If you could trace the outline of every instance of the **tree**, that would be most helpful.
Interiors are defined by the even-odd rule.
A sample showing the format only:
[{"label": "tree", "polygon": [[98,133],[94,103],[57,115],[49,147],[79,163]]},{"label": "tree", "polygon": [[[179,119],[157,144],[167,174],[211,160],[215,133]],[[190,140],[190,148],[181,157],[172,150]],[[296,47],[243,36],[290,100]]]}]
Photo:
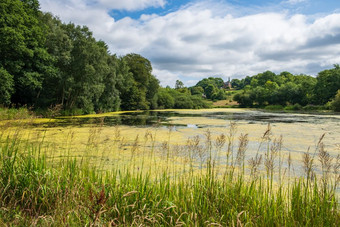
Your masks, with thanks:
[{"label": "tree", "polygon": [[332,100],[331,105],[334,110],[335,111],[340,112],[340,88],[337,92],[337,93],[334,99]]},{"label": "tree", "polygon": [[238,79],[232,79],[231,82],[232,87],[236,89],[241,89],[242,88],[241,81]]},{"label": "tree", "polygon": [[175,87],[175,89],[179,89],[184,88],[184,85],[182,81],[178,80],[176,80]]},{"label": "tree", "polygon": [[329,70],[320,71],[317,77],[317,83],[316,83],[314,92],[315,96],[314,99],[316,104],[324,104],[331,100],[336,94],[337,92],[340,87],[340,66],[338,65],[334,65],[334,68]]},{"label": "tree", "polygon": [[175,100],[174,99],[169,93],[167,89],[162,88],[162,89],[159,90],[158,95],[157,103],[159,108],[162,109],[169,109],[173,108],[175,104]]},{"label": "tree", "polygon": [[202,96],[203,92],[204,94],[204,89],[202,87],[198,86],[193,86],[195,87],[191,87],[190,90],[191,94],[194,95],[198,95]]},{"label": "tree", "polygon": [[40,11],[38,11],[39,6],[37,1],[3,0],[0,3],[0,35],[1,39],[0,46],[0,67],[4,68],[9,74],[13,75],[14,85],[14,92],[12,96],[12,102],[17,103],[33,105],[39,97],[41,91],[44,78],[51,72],[50,68],[52,64],[52,59],[44,47],[46,36],[46,27],[40,20]]},{"label": "tree", "polygon": [[233,100],[239,103],[241,106],[246,107],[251,107],[253,104],[254,99],[249,92],[250,91],[245,91],[242,93],[238,93],[234,95]]},{"label": "tree", "polygon": [[194,108],[194,104],[189,95],[187,95],[180,93],[180,95],[178,95],[175,99],[175,103],[174,107],[178,109],[192,109]]},{"label": "tree", "polygon": [[11,96],[13,92],[13,87],[14,85],[13,80],[13,76],[8,73],[5,69],[1,68],[0,69],[0,85],[1,83],[0,90],[0,106],[1,104],[5,105],[9,105],[11,102],[10,103]]},{"label": "tree", "polygon": [[258,74],[252,78],[252,80],[257,79],[257,86],[261,86],[266,85],[264,84],[268,81],[272,81],[275,82],[277,77],[276,74],[270,71],[268,71]]},{"label": "tree", "polygon": [[152,109],[156,109],[157,107],[157,95],[156,95],[158,91],[160,86],[159,85],[159,81],[155,76],[151,75],[148,85],[147,84],[146,100],[149,102],[151,110]]},{"label": "tree", "polygon": [[127,54],[124,58],[127,63],[129,67],[129,71],[131,72],[133,76],[135,81],[142,87],[146,87],[149,82],[151,75],[152,69],[151,62],[147,59],[138,54],[130,53],[132,54]]},{"label": "tree", "polygon": [[220,88],[222,89],[219,89],[212,95],[212,99],[215,100],[224,100],[228,97],[227,96],[224,89]]},{"label": "tree", "polygon": [[103,92],[100,97],[98,102],[95,106],[96,112],[108,112],[115,111],[119,110],[121,102],[119,95],[119,90],[117,89],[118,77],[117,75],[118,71],[118,58],[114,55],[113,55],[108,58],[108,63],[109,69],[108,74],[104,75],[103,82],[105,87]]},{"label": "tree", "polygon": [[71,52],[73,48],[73,41],[69,35],[68,26],[62,23],[59,19],[48,13],[47,13],[42,16],[41,20],[47,27],[47,38],[45,43],[45,47],[47,51],[51,56],[53,60],[53,68],[51,68],[53,71],[47,75],[44,79],[38,105],[42,107],[47,107],[51,105],[61,104],[64,106],[67,101],[68,91],[68,84],[73,82],[73,75],[70,71],[70,67],[72,57]]},{"label": "tree", "polygon": [[[157,92],[159,85],[159,81],[151,74],[152,68],[150,61],[140,55],[136,54],[129,54],[123,57],[129,67],[129,71],[133,77],[134,83],[131,84],[132,86],[129,93],[124,94],[132,97],[126,97],[124,98],[130,101],[123,103],[126,108],[133,109],[149,109],[151,105],[153,99]],[[127,106],[129,105],[135,105],[133,106]],[[133,97],[135,98],[133,101]]]},{"label": "tree", "polygon": [[208,84],[210,85],[206,86],[205,90],[205,94],[208,99],[212,99],[213,98],[213,94],[217,91],[216,87],[212,84]]}]

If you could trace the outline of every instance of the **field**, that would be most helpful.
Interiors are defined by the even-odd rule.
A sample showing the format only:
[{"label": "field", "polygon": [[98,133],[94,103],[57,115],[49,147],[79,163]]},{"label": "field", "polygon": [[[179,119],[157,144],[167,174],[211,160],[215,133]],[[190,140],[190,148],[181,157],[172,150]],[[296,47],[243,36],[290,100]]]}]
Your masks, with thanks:
[{"label": "field", "polygon": [[[113,113],[106,115],[65,119],[26,119],[5,121],[1,121],[0,148],[0,225],[7,225],[96,226],[110,225],[131,226],[184,226],[248,226],[340,226],[339,199],[340,159],[338,143],[325,146],[333,141],[327,135],[321,134],[313,145],[307,146],[304,151],[288,152],[289,142],[298,143],[290,139],[286,142],[285,134],[277,136],[275,124],[263,124],[259,126],[245,125],[240,122],[224,122],[225,127],[219,127],[223,121],[202,116],[168,116],[164,122],[157,121],[149,127],[138,127],[109,121],[105,119],[119,114]],[[125,113],[128,119],[141,116]],[[128,122],[122,118],[121,122]],[[286,131],[291,129],[288,125]]]}]

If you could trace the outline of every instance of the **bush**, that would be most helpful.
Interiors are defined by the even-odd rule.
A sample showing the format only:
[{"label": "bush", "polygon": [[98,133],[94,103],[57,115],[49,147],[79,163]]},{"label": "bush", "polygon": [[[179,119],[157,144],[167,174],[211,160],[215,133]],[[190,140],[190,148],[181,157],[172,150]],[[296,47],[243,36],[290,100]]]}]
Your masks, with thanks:
[{"label": "bush", "polygon": [[267,110],[283,110],[284,109],[282,105],[269,105],[264,108]]},{"label": "bush", "polygon": [[66,116],[70,116],[83,115],[84,113],[82,109],[76,108],[72,108],[74,109],[68,109],[61,111],[61,115]]},{"label": "bush", "polygon": [[9,105],[11,101],[11,97],[14,91],[14,85],[13,76],[6,71],[6,70],[1,67],[0,70],[0,104]]},{"label": "bush", "polygon": [[284,110],[288,110],[289,111],[294,110],[292,111],[302,110],[302,106],[299,104],[295,104],[293,105],[289,105],[284,108]]},{"label": "bush", "polygon": [[337,93],[334,99],[332,100],[331,105],[332,109],[337,112],[340,112],[340,88],[337,92]]},{"label": "bush", "polygon": [[175,101],[173,97],[165,90],[161,90],[158,94],[158,98],[157,103],[159,108],[162,109],[170,109],[174,107],[175,103]]},{"label": "bush", "polygon": [[191,109],[195,106],[194,105],[193,101],[190,99],[191,98],[185,95],[181,95],[177,97],[176,96],[175,103],[175,108],[180,109]]},{"label": "bush", "polygon": [[25,119],[30,118],[34,116],[34,114],[25,107],[22,107],[17,109],[13,108],[0,108],[0,120],[8,120]]},{"label": "bush", "polygon": [[323,108],[323,106],[315,105],[307,105],[303,107],[302,110],[307,111],[316,111],[324,109]]},{"label": "bush", "polygon": [[190,97],[193,103],[193,107],[194,109],[211,108],[211,103],[210,103],[207,101],[203,99],[202,98],[202,97],[198,95],[194,95]]}]

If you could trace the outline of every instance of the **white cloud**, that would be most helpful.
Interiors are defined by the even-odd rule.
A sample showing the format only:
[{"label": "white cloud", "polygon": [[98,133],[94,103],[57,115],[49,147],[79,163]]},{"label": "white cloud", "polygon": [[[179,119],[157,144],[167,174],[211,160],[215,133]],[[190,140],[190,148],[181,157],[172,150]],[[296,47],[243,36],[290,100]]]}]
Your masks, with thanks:
[{"label": "white cloud", "polygon": [[[176,79],[180,79],[188,85],[193,85],[193,81],[212,75],[223,75],[224,79],[251,75],[268,70],[276,72],[287,71],[294,73],[302,73],[315,74],[322,69],[329,67],[340,61],[340,14],[336,13],[315,19],[308,16],[298,14],[292,15],[286,12],[264,13],[257,13],[249,15],[235,16],[235,9],[229,6],[205,4],[204,3],[192,4],[164,16],[152,15],[144,15],[138,20],[127,18],[116,21],[107,14],[109,2],[114,3],[119,1],[108,1],[101,0],[99,5],[89,6],[89,1],[85,4],[80,0],[60,1],[41,0],[42,9],[59,15],[62,20],[87,25],[93,30],[96,38],[101,39],[108,43],[112,53],[125,54],[133,52],[138,53],[151,60],[154,69],[154,73],[164,85],[174,86]],[[165,1],[149,1],[160,6]],[[146,1],[139,1],[141,6]],[[128,1],[124,7],[128,7],[128,3],[133,1]]]}]

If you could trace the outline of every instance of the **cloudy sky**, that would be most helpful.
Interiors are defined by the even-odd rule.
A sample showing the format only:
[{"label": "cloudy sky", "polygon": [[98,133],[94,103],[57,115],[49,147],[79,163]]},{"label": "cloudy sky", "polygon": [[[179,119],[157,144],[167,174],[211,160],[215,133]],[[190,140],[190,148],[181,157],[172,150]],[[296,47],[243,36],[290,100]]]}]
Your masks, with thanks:
[{"label": "cloudy sky", "polygon": [[149,59],[153,66],[153,73],[161,82],[163,86],[169,85],[173,87],[177,79],[182,80],[186,86],[194,85],[200,79],[210,76],[219,76],[226,80],[230,78],[241,78],[269,70],[276,73],[287,71],[297,74],[301,73],[315,75],[323,69],[332,68],[334,64],[340,64],[340,0],[189,0],[40,0],[42,11],[51,12],[65,22],[72,22],[76,24],[88,26],[93,32],[96,38],[104,41],[108,44],[111,53],[122,55],[129,53],[137,53]]}]

